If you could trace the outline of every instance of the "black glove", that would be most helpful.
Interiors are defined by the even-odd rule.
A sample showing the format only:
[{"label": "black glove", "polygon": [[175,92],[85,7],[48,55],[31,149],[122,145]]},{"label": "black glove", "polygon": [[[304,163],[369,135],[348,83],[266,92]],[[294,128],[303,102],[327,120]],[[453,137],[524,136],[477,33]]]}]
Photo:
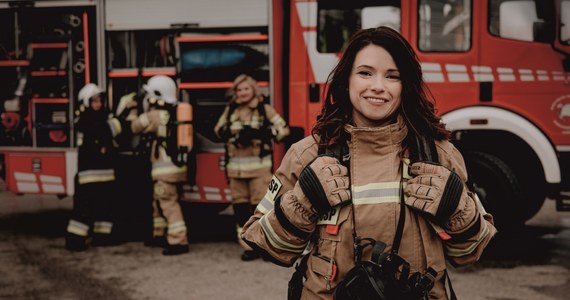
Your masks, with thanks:
[{"label": "black glove", "polygon": [[238,132],[234,144],[239,146],[246,147],[250,146],[252,145],[252,141],[254,138],[258,138],[259,133],[258,132],[259,130],[251,128],[250,126],[244,126],[244,128]]},{"label": "black glove", "polygon": [[220,128],[218,132],[218,136],[220,137],[222,141],[227,142],[231,137],[231,131],[228,126],[224,126]]},{"label": "black glove", "polygon": [[236,143],[243,146],[247,146],[251,145],[251,140],[256,139],[262,140],[264,142],[269,143],[275,136],[271,128],[255,129],[248,126],[244,126],[244,129],[241,130],[236,138]]},{"label": "black glove", "polygon": [[271,128],[265,128],[263,129],[259,129],[259,137],[262,141],[267,142],[268,142],[275,139],[275,135]]}]

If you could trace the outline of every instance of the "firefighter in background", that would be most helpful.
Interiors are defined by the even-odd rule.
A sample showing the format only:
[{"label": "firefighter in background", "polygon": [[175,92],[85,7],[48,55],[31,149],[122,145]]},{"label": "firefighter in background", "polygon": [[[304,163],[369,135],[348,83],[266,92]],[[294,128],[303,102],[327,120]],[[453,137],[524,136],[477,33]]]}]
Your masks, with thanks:
[{"label": "firefighter in background", "polygon": [[150,78],[143,88],[145,92],[145,100],[148,105],[148,112],[141,113],[131,124],[131,129],[134,134],[141,134],[147,137],[150,149],[150,158],[152,165],[151,175],[153,180],[153,236],[157,241],[166,235],[167,243],[163,251],[163,255],[175,255],[189,252],[187,229],[180,204],[178,203],[181,184],[187,180],[187,171],[185,162],[181,157],[181,152],[177,146],[176,123],[177,89],[175,82],[169,76],[158,75]]},{"label": "firefighter in background", "polygon": [[79,91],[78,98],[80,102],[79,109],[76,113],[75,127],[77,131],[78,161],[78,173],[75,179],[74,205],[67,229],[65,248],[72,251],[82,251],[86,249],[86,241],[90,233],[93,233],[92,246],[105,246],[117,244],[112,233],[113,228],[113,193],[115,186],[114,160],[115,152],[113,144],[113,138],[122,131],[119,120],[111,116],[105,106],[104,93],[96,84],[89,83]]},{"label": "firefighter in background", "polygon": [[272,106],[263,103],[263,96],[259,91],[256,81],[250,76],[243,74],[235,78],[231,92],[231,99],[214,128],[214,133],[225,142],[226,150],[226,173],[231,190],[232,202],[237,224],[238,241],[244,250],[241,259],[245,261],[256,259],[260,256],[239,238],[243,227],[265,194],[273,172],[273,142],[279,142],[289,135],[289,129],[285,121]]}]

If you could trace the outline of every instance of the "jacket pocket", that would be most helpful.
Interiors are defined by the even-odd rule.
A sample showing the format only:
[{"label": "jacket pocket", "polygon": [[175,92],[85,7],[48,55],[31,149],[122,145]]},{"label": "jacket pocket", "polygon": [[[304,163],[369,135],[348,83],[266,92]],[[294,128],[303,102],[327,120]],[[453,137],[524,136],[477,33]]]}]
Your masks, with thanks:
[{"label": "jacket pocket", "polygon": [[321,255],[311,254],[309,262],[310,270],[312,271],[315,282],[318,286],[318,290],[327,291],[331,291],[335,288],[338,283],[336,280],[338,275],[337,266],[335,261],[330,258]]},{"label": "jacket pocket", "polygon": [[334,208],[330,211],[319,218],[317,222],[319,233],[319,240],[313,252],[309,261],[313,277],[321,289],[329,291],[333,289],[338,284],[339,258],[342,264],[343,259],[338,257],[343,251],[338,249],[341,243],[344,239],[348,239],[352,240],[351,230],[344,227],[351,225],[348,221],[351,211],[351,206]]}]

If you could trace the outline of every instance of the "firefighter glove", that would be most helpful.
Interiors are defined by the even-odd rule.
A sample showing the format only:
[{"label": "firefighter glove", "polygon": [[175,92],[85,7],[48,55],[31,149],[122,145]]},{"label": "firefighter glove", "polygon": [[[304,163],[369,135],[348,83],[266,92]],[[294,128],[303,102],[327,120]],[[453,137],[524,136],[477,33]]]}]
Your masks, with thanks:
[{"label": "firefighter glove", "polygon": [[137,103],[135,99],[135,92],[125,95],[120,98],[118,106],[116,110],[116,114],[118,118],[122,120],[126,120],[132,109],[136,109],[138,104]]},{"label": "firefighter glove", "polygon": [[218,130],[217,134],[220,138],[222,141],[227,142],[231,137],[231,131],[228,126],[223,126]]},{"label": "firefighter glove", "polygon": [[348,169],[335,158],[330,156],[319,156],[304,168],[299,177],[298,184],[303,193],[312,205],[314,210],[320,215],[325,213],[335,206],[341,204],[350,200],[350,186],[348,174]]},{"label": "firefighter glove", "polygon": [[265,142],[270,142],[270,141],[275,139],[276,132],[275,132],[270,128],[260,128],[262,129],[258,129],[256,134],[257,138]]},{"label": "firefighter glove", "polygon": [[235,140],[235,144],[241,146],[246,147],[251,145],[253,139],[259,139],[259,129],[255,129],[250,126],[244,126],[244,128],[238,132],[238,133]]},{"label": "firefighter glove", "polygon": [[406,196],[405,202],[410,207],[425,214],[431,220],[436,224],[442,226],[448,230],[455,231],[460,230],[471,222],[475,216],[475,211],[473,199],[471,199],[460,177],[454,172],[440,165],[422,162],[417,162],[412,164],[410,168],[411,172],[414,177],[408,181],[404,191]]}]

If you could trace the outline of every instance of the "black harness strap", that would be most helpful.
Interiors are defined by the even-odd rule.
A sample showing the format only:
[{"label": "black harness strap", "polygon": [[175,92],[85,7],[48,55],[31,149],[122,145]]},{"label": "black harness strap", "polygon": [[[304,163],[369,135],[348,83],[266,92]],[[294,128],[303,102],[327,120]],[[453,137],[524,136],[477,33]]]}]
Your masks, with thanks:
[{"label": "black harness strap", "polygon": [[[272,143],[271,139],[266,137],[267,138],[261,139],[262,143],[260,146],[261,147],[260,152],[260,158],[261,158],[267,155],[271,155],[271,170],[273,171],[274,167],[273,156],[273,150]],[[257,108],[259,114],[263,121],[260,130],[265,131],[270,129],[271,125],[271,123],[267,116],[265,108],[263,101],[259,101]],[[269,150],[265,151],[264,148],[265,145],[269,145]]]},{"label": "black harness strap", "polygon": [[394,238],[393,245],[391,251],[392,254],[397,254],[399,249],[400,244],[403,233],[403,231],[405,220],[405,205],[403,187],[403,182],[401,179],[400,184],[400,215],[397,226],[396,233]]},{"label": "black harness strap", "polygon": [[[271,124],[267,117],[265,108],[263,100],[259,102],[256,108],[262,120],[262,125],[260,129],[263,130],[268,129],[271,125]],[[230,132],[231,124],[231,117],[239,105],[234,100],[227,105],[229,107],[226,122],[223,126],[223,130]],[[224,140],[224,148],[225,152],[224,161],[224,172],[227,180],[229,180],[227,172],[227,166],[229,162],[228,144],[228,140]],[[268,154],[273,155],[273,150],[264,151],[264,145],[268,143],[271,147],[271,141],[262,140],[260,155],[259,154],[260,158]],[[273,170],[273,156],[271,156],[271,170]]]},{"label": "black harness strap", "polygon": [[[423,161],[424,162],[439,163],[439,159],[437,149],[434,140],[430,138],[424,137],[418,137],[414,134],[410,134],[407,139],[410,160],[413,164],[413,162]],[[448,286],[449,286],[450,300],[456,300],[457,298],[451,283],[447,270],[445,270],[444,276]],[[469,232],[465,234],[458,235],[453,237],[455,241],[464,239],[468,235],[473,235],[476,233],[470,232],[473,230],[468,230]],[[479,228],[479,226],[475,226],[472,228]]]},{"label": "black harness strap", "polygon": [[288,291],[287,300],[300,300],[301,298],[303,286],[303,279],[307,270],[307,263],[310,253],[306,253],[300,260],[295,267],[295,271],[292,276],[288,284]]},{"label": "black harness strap", "polygon": [[[226,122],[222,127],[222,131],[225,131],[230,132],[231,122],[231,116],[234,112],[238,105],[236,102],[233,101],[228,104],[228,112]],[[228,135],[228,140],[224,140],[224,172],[226,179],[226,180],[229,184],[229,179],[227,170],[227,166],[229,162],[229,154],[228,143],[229,137]]]}]

